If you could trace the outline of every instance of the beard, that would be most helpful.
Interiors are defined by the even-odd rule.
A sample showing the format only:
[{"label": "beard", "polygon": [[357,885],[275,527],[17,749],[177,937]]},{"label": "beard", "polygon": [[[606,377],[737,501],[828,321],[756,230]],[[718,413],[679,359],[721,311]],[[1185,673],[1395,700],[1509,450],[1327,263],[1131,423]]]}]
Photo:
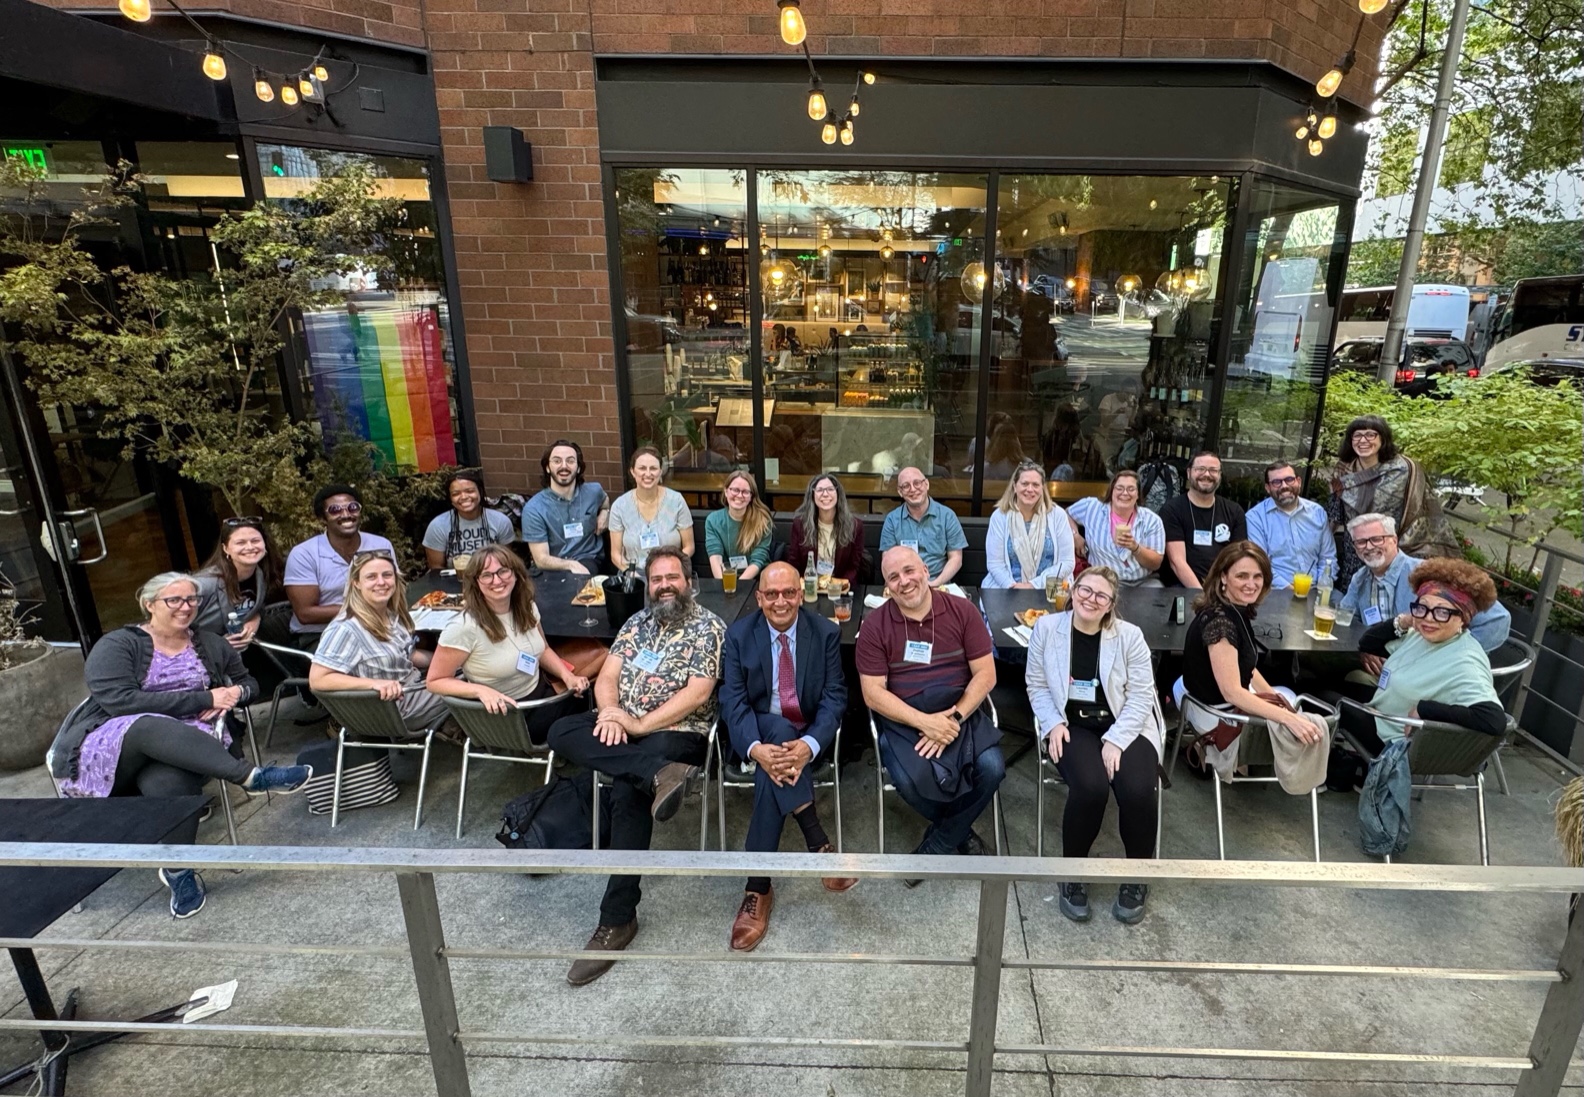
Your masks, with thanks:
[{"label": "beard", "polygon": [[676,593],[672,600],[658,600],[651,604],[650,612],[663,628],[676,624],[692,614],[695,604],[690,588],[684,588]]}]

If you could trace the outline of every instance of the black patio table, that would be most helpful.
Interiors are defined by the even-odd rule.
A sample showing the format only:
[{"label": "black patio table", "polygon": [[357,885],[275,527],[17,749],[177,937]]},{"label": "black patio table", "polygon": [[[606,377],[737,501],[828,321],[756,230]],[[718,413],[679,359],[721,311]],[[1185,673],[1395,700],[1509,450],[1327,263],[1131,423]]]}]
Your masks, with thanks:
[{"label": "black patio table", "polygon": [[[1314,592],[1306,599],[1294,598],[1289,590],[1273,590],[1258,609],[1253,625],[1257,641],[1271,652],[1316,653],[1356,653],[1365,627],[1360,617],[1347,627],[1334,626],[1334,641],[1315,640],[1305,632],[1313,627]],[[1187,621],[1193,618],[1192,602],[1198,592],[1182,588],[1124,587],[1120,596],[1119,617],[1140,627],[1152,652],[1181,653],[1187,632],[1187,624],[1172,624],[1169,619],[1175,597],[1184,597]],[[996,646],[1007,647],[1015,644],[1004,630],[1019,625],[1015,613],[1032,608],[1050,609],[1042,591],[1026,589],[978,589]]]}]

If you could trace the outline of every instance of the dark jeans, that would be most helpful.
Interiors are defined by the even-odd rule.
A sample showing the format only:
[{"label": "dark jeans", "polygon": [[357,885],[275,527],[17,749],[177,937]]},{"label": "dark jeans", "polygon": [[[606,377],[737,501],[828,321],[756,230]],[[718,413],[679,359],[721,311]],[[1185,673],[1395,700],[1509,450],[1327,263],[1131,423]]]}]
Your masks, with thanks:
[{"label": "dark jeans", "polygon": [[1101,755],[1103,738],[1091,729],[1071,726],[1058,768],[1069,789],[1063,817],[1063,857],[1087,857],[1100,830],[1113,790],[1119,806],[1119,827],[1128,858],[1149,858],[1154,855],[1156,820],[1157,755],[1154,746],[1141,734],[1124,750],[1115,778],[1108,780]]},{"label": "dark jeans", "polygon": [[881,756],[891,780],[902,799],[931,823],[917,851],[924,854],[951,854],[967,839],[975,821],[990,804],[1005,774],[1005,761],[999,746],[988,747],[974,761],[974,778],[970,791],[949,802],[928,799],[921,794],[896,763],[894,751],[901,745],[903,749],[910,749],[897,737],[883,734],[880,738]]},{"label": "dark jeans", "polygon": [[[220,742],[197,728],[168,717],[144,715],[134,723],[122,741],[112,792],[116,796],[133,795],[175,797],[199,794],[210,777],[239,784],[247,780],[253,769],[251,762],[235,756]],[[233,747],[239,750],[239,744],[234,738]]]},{"label": "dark jeans", "polygon": [[[612,787],[604,794],[610,796],[611,820],[609,849],[648,850],[652,839],[653,777],[667,764],[678,761],[699,766],[706,760],[706,739],[692,732],[660,731],[609,747],[592,734],[598,714],[590,711],[559,719],[549,729],[548,744],[556,754],[612,778]],[[620,927],[633,921],[642,895],[639,875],[611,875],[601,906],[600,924]]]}]

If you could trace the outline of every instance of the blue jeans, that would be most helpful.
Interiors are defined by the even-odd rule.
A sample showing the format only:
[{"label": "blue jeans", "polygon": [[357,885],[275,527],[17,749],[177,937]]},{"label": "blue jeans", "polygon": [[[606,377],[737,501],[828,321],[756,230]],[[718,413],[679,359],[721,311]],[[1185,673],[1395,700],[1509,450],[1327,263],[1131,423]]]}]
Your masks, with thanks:
[{"label": "blue jeans", "polygon": [[888,774],[898,793],[906,803],[931,823],[916,853],[932,855],[952,854],[966,840],[975,821],[991,803],[1005,775],[1004,756],[998,746],[988,747],[974,759],[975,777],[972,790],[953,801],[945,803],[923,797],[895,760],[894,750],[900,745],[893,736],[881,734],[880,752]]}]

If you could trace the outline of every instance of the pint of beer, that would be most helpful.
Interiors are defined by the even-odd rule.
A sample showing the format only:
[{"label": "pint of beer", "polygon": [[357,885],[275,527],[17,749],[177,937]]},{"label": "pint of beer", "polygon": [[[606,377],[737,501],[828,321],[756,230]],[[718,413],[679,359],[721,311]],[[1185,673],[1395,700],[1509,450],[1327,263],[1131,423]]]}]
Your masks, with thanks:
[{"label": "pint of beer", "polygon": [[1336,618],[1336,609],[1325,606],[1316,606],[1314,614],[1314,631],[1320,635],[1329,637],[1332,633]]}]

